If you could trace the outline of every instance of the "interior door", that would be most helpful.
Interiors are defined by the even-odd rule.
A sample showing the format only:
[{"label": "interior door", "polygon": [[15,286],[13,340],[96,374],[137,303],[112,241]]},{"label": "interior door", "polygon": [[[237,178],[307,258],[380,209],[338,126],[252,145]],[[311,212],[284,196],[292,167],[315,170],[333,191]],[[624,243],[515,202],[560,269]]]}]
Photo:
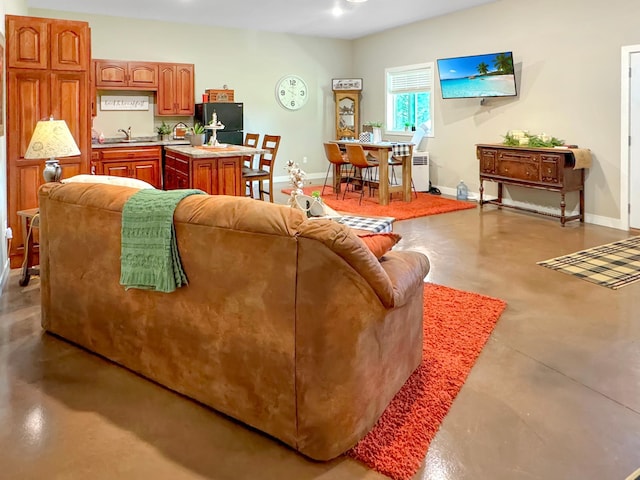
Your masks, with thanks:
[{"label": "interior door", "polygon": [[631,64],[632,74],[630,80],[630,135],[631,139],[629,157],[630,166],[629,179],[629,195],[630,213],[629,220],[631,228],[640,229],[640,52],[635,52],[631,54]]}]

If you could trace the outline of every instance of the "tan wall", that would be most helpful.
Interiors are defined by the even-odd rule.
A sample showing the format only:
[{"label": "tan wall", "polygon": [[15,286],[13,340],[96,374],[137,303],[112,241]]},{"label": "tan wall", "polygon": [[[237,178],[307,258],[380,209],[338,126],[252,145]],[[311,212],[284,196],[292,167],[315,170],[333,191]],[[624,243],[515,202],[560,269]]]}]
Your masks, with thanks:
[{"label": "tan wall", "polygon": [[[303,155],[310,158],[305,170],[322,176],[326,165],[321,148],[322,141],[333,137],[334,107],[330,84],[332,77],[353,76],[364,78],[362,120],[382,119],[384,115],[384,68],[433,61],[438,58],[513,50],[520,94],[516,99],[489,99],[484,107],[475,99],[442,100],[436,86],[435,137],[422,144],[432,153],[431,181],[450,193],[461,178],[476,192],[479,186],[475,143],[500,142],[508,129],[526,129],[535,134],[544,132],[593,150],[596,165],[587,174],[586,205],[588,220],[615,226],[620,210],[620,47],[640,43],[640,29],[636,28],[640,5],[636,0],[614,0],[604,3],[593,0],[502,0],[479,7],[376,34],[352,42],[259,32],[37,10],[29,11],[35,15],[89,20],[92,30],[94,57],[195,62],[197,99],[204,89],[229,85],[246,107],[246,130],[284,135],[277,175],[284,176],[283,164],[288,158],[301,162]],[[290,113],[275,104],[274,83],[286,73],[297,73],[309,81],[312,97],[301,111]],[[513,200],[557,209],[559,195],[511,188]],[[577,195],[569,195],[568,206],[575,209]],[[495,186],[487,184],[487,193],[495,193]]]},{"label": "tan wall", "polygon": [[[384,68],[431,61],[441,58],[512,50],[519,75],[519,97],[512,99],[494,99],[481,106],[478,99],[442,100],[439,85],[436,90],[435,136],[425,143],[434,160],[430,172],[434,184],[452,189],[461,178],[477,193],[479,187],[478,168],[473,144],[499,142],[509,129],[526,129],[533,133],[547,133],[592,150],[596,164],[588,172],[586,184],[586,211],[591,220],[605,224],[620,217],[620,54],[622,45],[640,44],[640,3],[635,0],[615,0],[604,2],[597,0],[503,0],[472,9],[413,24],[355,41],[354,60],[356,74],[365,78],[368,94],[363,96],[363,119],[383,118]],[[516,201],[558,205],[558,195],[545,192],[530,192],[512,189]],[[574,206],[576,196],[569,196],[569,206]],[[495,192],[493,185],[488,191]]]},{"label": "tan wall", "polygon": [[[6,150],[6,137],[4,133],[6,130],[6,82],[2,82],[1,89],[2,108],[0,110],[5,128],[0,136],[0,244],[0,292],[4,286],[9,273],[8,250],[8,241],[6,237],[7,217],[7,173]],[[0,0],[0,17],[1,21],[0,30],[3,40],[5,35],[5,15],[25,15],[27,11],[26,0]],[[5,41],[0,42],[4,49]]]},{"label": "tan wall", "polygon": [[[321,142],[334,137],[334,108],[331,86],[331,78],[352,76],[351,45],[349,41],[183,24],[34,9],[29,13],[36,16],[73,19],[88,21],[92,31],[92,56],[98,58],[194,63],[196,100],[200,102],[205,89],[220,88],[225,84],[235,91],[235,100],[245,104],[245,131],[281,135],[282,139],[274,176],[286,177],[285,164],[288,159],[301,162],[303,157],[308,157],[308,164],[301,166],[309,172],[326,172],[326,163]],[[292,113],[276,104],[275,89],[277,81],[286,74],[300,75],[308,84],[310,93],[309,102],[301,109]],[[120,121],[109,119],[109,125],[117,125]],[[123,119],[124,127],[132,124]]]}]

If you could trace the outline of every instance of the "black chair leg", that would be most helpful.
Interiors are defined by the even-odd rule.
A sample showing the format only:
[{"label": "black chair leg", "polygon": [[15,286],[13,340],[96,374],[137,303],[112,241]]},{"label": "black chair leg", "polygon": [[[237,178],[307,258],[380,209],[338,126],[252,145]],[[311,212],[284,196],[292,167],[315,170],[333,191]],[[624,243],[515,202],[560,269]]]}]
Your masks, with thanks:
[{"label": "black chair leg", "polygon": [[350,181],[355,175],[355,167],[352,166],[347,177],[347,181],[344,190],[343,195],[343,199],[344,201],[347,192]]},{"label": "black chair leg", "polygon": [[[329,166],[326,174],[324,183],[321,195],[324,195],[324,191],[327,183],[329,173],[333,164],[329,162]],[[335,191],[335,186],[334,189]],[[335,179],[334,180],[335,182]]]}]

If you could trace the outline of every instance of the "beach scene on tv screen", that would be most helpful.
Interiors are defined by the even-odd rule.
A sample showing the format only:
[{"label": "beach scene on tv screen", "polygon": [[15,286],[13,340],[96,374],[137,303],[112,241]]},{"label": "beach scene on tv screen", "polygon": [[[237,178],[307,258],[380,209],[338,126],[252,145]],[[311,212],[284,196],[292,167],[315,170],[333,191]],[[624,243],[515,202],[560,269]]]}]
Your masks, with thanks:
[{"label": "beach scene on tv screen", "polygon": [[503,96],[516,96],[516,89],[512,53],[498,53],[437,60],[443,98],[457,98]]}]

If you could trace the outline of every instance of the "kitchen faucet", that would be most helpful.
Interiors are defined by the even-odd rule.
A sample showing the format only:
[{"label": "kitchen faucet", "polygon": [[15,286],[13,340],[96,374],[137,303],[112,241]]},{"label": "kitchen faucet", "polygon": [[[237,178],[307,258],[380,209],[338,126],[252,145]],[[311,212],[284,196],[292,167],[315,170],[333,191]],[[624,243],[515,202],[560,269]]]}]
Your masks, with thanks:
[{"label": "kitchen faucet", "polygon": [[127,140],[131,140],[131,126],[129,126],[127,130],[121,129],[118,130],[118,132],[120,132],[124,133],[126,137],[125,139]]}]

